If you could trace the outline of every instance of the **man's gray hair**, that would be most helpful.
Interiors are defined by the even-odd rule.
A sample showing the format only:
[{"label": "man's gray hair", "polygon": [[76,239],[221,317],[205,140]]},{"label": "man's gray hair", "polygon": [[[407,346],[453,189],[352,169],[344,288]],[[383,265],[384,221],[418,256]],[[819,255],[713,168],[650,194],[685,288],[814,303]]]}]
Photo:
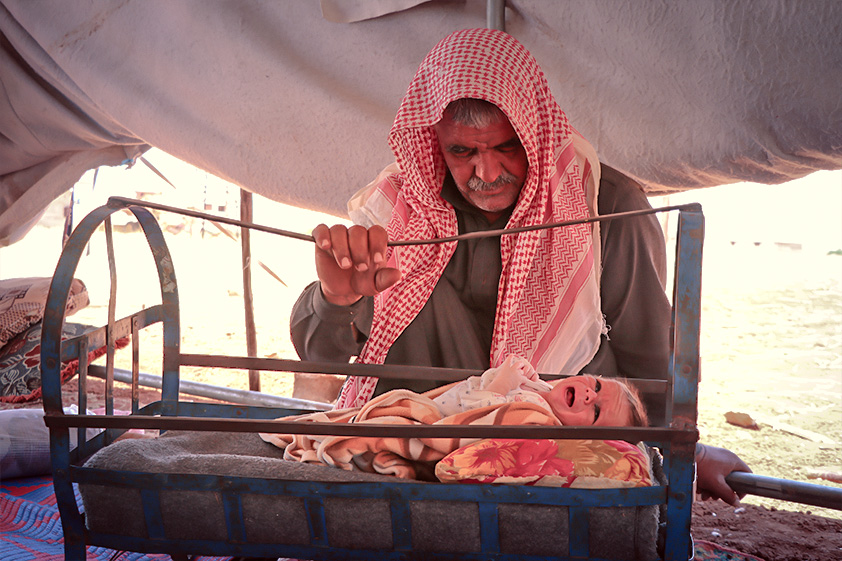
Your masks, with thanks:
[{"label": "man's gray hair", "polygon": [[495,105],[485,100],[472,98],[462,98],[449,103],[443,114],[459,124],[476,128],[482,128],[499,122],[505,118],[505,114]]}]

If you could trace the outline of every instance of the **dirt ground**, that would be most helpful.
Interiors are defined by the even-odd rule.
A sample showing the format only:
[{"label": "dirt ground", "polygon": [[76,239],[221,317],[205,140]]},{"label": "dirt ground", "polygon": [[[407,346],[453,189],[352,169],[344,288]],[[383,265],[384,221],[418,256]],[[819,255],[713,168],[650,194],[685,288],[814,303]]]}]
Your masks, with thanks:
[{"label": "dirt ground", "polygon": [[[842,489],[842,484],[815,475],[822,473],[831,478],[842,473],[842,256],[783,247],[739,244],[706,245],[702,322],[702,381],[700,385],[699,425],[703,442],[732,449],[759,474]],[[212,226],[199,220],[166,224],[181,297],[182,353],[246,355],[240,244],[223,236]],[[842,558],[842,511],[747,496],[740,511],[721,503],[697,503],[694,507],[693,534],[696,539],[711,541],[772,561],[824,561]],[[311,245],[255,232],[253,236],[253,266],[258,356],[296,358],[288,337],[289,309],[302,288],[314,277]],[[161,299],[146,243],[138,233],[118,233],[118,318]],[[88,285],[92,304],[68,320],[101,325],[107,318],[108,278],[101,235],[76,273]],[[185,371],[185,379],[246,389],[247,372],[192,368]],[[141,336],[141,371],[159,374],[161,333],[152,328]],[[262,391],[291,396],[292,375],[266,372],[261,375]],[[279,227],[308,233],[317,222],[305,213]],[[755,430],[726,422],[728,412],[746,413],[758,424]],[[25,259],[25,249],[13,245],[0,251],[0,260]],[[53,232],[38,227],[28,236],[43,236],[42,243],[58,245]],[[129,368],[130,350],[118,351],[117,367]],[[53,272],[32,270],[17,276],[50,276]],[[276,272],[283,284],[265,273],[257,261]],[[255,222],[277,224],[256,215]]]}]

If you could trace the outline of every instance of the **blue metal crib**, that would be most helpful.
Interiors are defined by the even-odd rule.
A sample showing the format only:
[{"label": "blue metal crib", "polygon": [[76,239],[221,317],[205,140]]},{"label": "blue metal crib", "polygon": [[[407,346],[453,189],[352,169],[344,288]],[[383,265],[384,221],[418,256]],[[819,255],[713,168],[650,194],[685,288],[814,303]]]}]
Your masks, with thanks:
[{"label": "blue metal crib", "polygon": [[[411,367],[393,368],[181,353],[178,291],[174,267],[160,227],[145,203],[116,199],[90,213],[73,232],[60,258],[50,290],[44,320],[42,350],[44,407],[50,435],[54,484],[64,532],[66,560],[85,560],[87,544],[122,550],[167,553],[177,560],[201,555],[322,559],[572,559],[602,559],[588,537],[594,534],[589,514],[594,508],[654,506],[665,512],[661,559],[673,561],[691,558],[690,527],[697,411],[701,263],[704,221],[699,205],[679,206],[673,317],[673,345],[669,381],[641,381],[641,390],[661,392],[666,400],[667,422],[664,426],[641,428],[368,426],[303,424],[273,419],[306,412],[298,409],[198,403],[179,401],[179,368],[186,365],[265,370],[413,377],[418,372]],[[646,442],[661,448],[667,484],[646,488],[589,490],[523,486],[389,482],[326,482],[190,473],[155,473],[84,467],[84,459],[110,444],[116,436],[131,428],[246,433],[261,432],[382,436],[450,436],[495,438],[621,439]],[[143,229],[156,264],[161,291],[161,302],[122,319],[114,318],[114,260],[109,215],[124,208],[130,209]],[[70,341],[60,341],[66,298],[79,261],[90,238],[104,222],[113,288],[107,325]],[[551,555],[519,551],[501,543],[500,512],[508,505],[546,505],[566,507],[567,548]],[[141,537],[90,530],[74,496],[74,484],[129,490],[140,496],[147,535]],[[195,540],[170,537],[161,522],[162,493],[169,491],[209,491],[218,491],[226,528],[217,535]],[[413,531],[413,507],[419,501],[471,506],[477,513],[479,536],[476,550],[437,549],[436,539],[421,546]],[[249,540],[243,506],[245,496],[286,496],[302,502],[308,536],[294,544]],[[325,505],[333,499],[385,500],[390,536],[389,545],[345,544],[331,540]],[[60,362],[79,358],[79,410],[86,410],[87,350],[106,345],[106,415],[64,415],[62,408]],[[157,323],[163,324],[163,366],[161,400],[140,408],[138,401],[138,331]],[[132,335],[132,415],[115,416],[112,397],[114,341]],[[107,429],[94,439],[86,440],[84,430],[90,426]],[[471,371],[446,371],[439,378],[462,379]],[[70,430],[78,430],[78,448],[70,450]]]}]

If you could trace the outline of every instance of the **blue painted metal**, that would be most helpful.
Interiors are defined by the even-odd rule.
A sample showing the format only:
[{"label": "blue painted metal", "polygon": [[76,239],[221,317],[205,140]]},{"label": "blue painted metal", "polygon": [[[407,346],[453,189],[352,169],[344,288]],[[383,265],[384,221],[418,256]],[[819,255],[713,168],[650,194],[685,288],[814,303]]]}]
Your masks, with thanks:
[{"label": "blue painted metal", "polygon": [[[56,268],[46,302],[42,333],[41,356],[45,419],[65,416],[62,410],[60,381],[61,349],[61,331],[64,320],[65,305],[74,276],[83,252],[95,230],[115,212],[119,210],[120,206],[104,206],[96,209],[83,219],[67,241]],[[162,290],[162,306],[164,313],[164,365],[165,389],[169,380],[168,390],[163,393],[162,400],[167,407],[164,413],[175,414],[177,401],[179,333],[178,299],[172,262],[158,223],[148,210],[135,206],[132,211],[143,228],[155,258]],[[51,430],[51,455],[53,459],[53,471],[54,485],[65,534],[65,555],[67,559],[85,559],[83,518],[75,506],[75,497],[68,474],[69,462],[67,429]],[[110,317],[106,340],[113,354],[114,322]],[[78,417],[84,417],[83,410]]]},{"label": "blue painted metal", "polygon": [[588,542],[589,528],[588,509],[580,506],[571,506],[568,511],[569,519],[568,527],[569,553],[571,557],[580,558],[588,558],[589,554],[589,546]]},{"label": "blue painted metal", "polygon": [[479,502],[478,504],[480,525],[480,532],[481,552],[491,554],[498,554],[500,550],[498,515],[497,503]]},{"label": "blue painted metal", "polygon": [[149,487],[147,488],[141,488],[140,492],[148,535],[151,540],[162,540],[166,538],[163,522],[160,500],[160,493],[154,488]]},{"label": "blue painted metal", "polygon": [[329,545],[328,540],[328,535],[325,516],[323,499],[319,494],[320,489],[314,489],[301,496],[305,498],[304,504],[308,519],[308,527],[310,535],[311,544],[324,547]]},{"label": "blue painted metal", "polygon": [[[254,430],[267,420],[303,412],[292,409],[178,402],[179,366],[215,358],[181,354],[177,288],[172,261],[157,222],[145,208],[131,207],[148,240],[157,267],[163,303],[118,321],[110,316],[108,326],[64,344],[64,355],[61,350],[60,333],[66,300],[79,258],[94,229],[122,206],[118,202],[91,212],[73,233],[59,262],[47,302],[42,343],[45,419],[50,428],[55,488],[65,532],[66,559],[85,559],[85,542],[122,550],[171,553],[271,557],[283,556],[316,559],[453,559],[544,560],[548,557],[501,554],[497,505],[507,503],[568,506],[569,556],[555,559],[589,559],[587,510],[597,507],[667,504],[666,560],[688,559],[694,445],[696,438],[696,393],[698,369],[701,251],[703,220],[700,209],[683,209],[680,215],[674,302],[674,338],[669,401],[672,422],[669,428],[573,431],[561,427],[555,438],[621,438],[643,429],[646,441],[660,444],[667,454],[669,487],[589,490],[497,485],[448,485],[404,482],[386,483],[330,483],[187,474],[158,474],[91,469],[72,465],[79,454],[69,454],[68,427],[105,426],[115,430],[157,422],[166,429],[181,423],[209,421],[191,428],[211,430]],[[135,341],[138,330],[162,321],[164,333],[163,387],[161,401],[140,409],[134,401],[132,417],[66,417],[60,409],[59,356],[76,356],[87,347],[112,345],[115,340],[130,333]],[[476,503],[480,513],[481,551],[475,553],[413,552],[410,507],[412,500],[434,500]],[[361,499],[374,498],[390,500],[393,546],[391,551],[347,550],[329,545],[323,500],[329,497]],[[72,492],[72,482],[139,489],[151,538],[145,539],[86,532]],[[242,502],[243,494],[278,495],[302,498],[306,508],[311,543],[292,546],[246,543]],[[167,540],[161,520],[161,490],[221,491],[228,535],[212,540]],[[81,440],[84,453],[104,446],[107,438],[102,434],[88,442]],[[133,364],[138,362],[138,347],[133,348]]]},{"label": "blue painted metal", "polygon": [[226,522],[227,534],[228,540],[237,543],[244,543],[246,540],[245,529],[245,525],[241,500],[241,494],[228,491],[222,493],[223,509]]},{"label": "blue painted metal", "polygon": [[[672,428],[680,429],[695,428],[697,420],[697,392],[699,376],[699,351],[700,335],[702,251],[704,235],[704,219],[700,206],[695,210],[680,211],[676,247],[675,277],[673,300],[673,350],[669,373],[672,389],[668,413]],[[692,486],[695,473],[695,442],[671,442],[667,448],[669,487],[667,502],[668,523],[665,544],[665,557],[666,561],[687,559],[692,549],[690,536],[691,510],[693,497]]]},{"label": "blue painted metal", "polygon": [[162,401],[163,407],[161,412],[165,415],[178,415],[178,395],[180,340],[180,322],[178,292],[173,262],[162,233],[161,229],[153,215],[147,209],[139,207],[130,207],[147,238],[157,269],[161,291],[163,319]]},{"label": "blue painted metal", "polygon": [[408,500],[402,500],[401,496],[397,494],[390,494],[390,510],[392,526],[392,532],[393,546],[396,551],[406,551],[410,550],[412,546],[411,537],[411,516]]},{"label": "blue painted metal", "polygon": [[[110,215],[105,218],[104,224],[105,228],[106,246],[110,283],[106,335],[106,372],[105,395],[105,415],[114,415],[113,398],[113,387],[114,381],[113,377],[114,359],[114,331],[116,308],[117,284],[116,259],[114,251],[112,222]],[[106,434],[106,444],[111,443],[116,436],[114,429],[107,429]]]}]

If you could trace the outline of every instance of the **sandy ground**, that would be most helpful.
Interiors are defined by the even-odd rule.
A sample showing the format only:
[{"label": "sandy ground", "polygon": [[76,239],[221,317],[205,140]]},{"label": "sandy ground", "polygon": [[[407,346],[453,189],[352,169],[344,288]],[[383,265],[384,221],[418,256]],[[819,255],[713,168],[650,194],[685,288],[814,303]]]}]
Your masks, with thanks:
[{"label": "sandy ground", "polygon": [[[816,472],[842,474],[842,255],[807,251],[772,244],[726,243],[720,241],[706,245],[703,288],[702,343],[699,425],[703,442],[735,450],[758,474],[842,488],[841,484],[813,477]],[[182,353],[246,355],[240,246],[206,222],[167,215],[162,217],[175,266],[181,301]],[[727,505],[697,505],[693,531],[696,538],[716,541],[771,560],[842,558],[842,543],[833,537],[842,534],[842,512],[750,496],[743,503],[750,510],[736,514]],[[253,266],[258,356],[296,358],[288,336],[289,311],[300,290],[314,278],[311,244],[254,232],[253,237]],[[148,247],[141,234],[116,233],[118,277],[118,318],[161,301]],[[35,227],[23,243],[0,249],[0,279],[12,276],[51,276],[58,254],[61,239],[56,227]],[[92,303],[69,320],[100,325],[107,320],[108,279],[103,236],[97,236],[76,273],[88,286]],[[248,385],[246,372],[187,368],[184,378],[245,389]],[[302,211],[280,222],[270,209],[254,221],[307,234],[322,218]],[[160,331],[153,327],[141,336],[142,372],[160,373]],[[261,373],[262,391],[290,396],[293,382],[290,374]],[[728,411],[748,413],[758,424],[757,430],[734,426],[724,419]],[[800,542],[812,535],[822,546],[812,553]],[[118,351],[117,367],[129,368],[130,352]],[[257,265],[260,260],[285,282],[279,283]],[[799,517],[779,527],[781,514]],[[784,541],[771,547],[770,533],[777,535]]]}]

